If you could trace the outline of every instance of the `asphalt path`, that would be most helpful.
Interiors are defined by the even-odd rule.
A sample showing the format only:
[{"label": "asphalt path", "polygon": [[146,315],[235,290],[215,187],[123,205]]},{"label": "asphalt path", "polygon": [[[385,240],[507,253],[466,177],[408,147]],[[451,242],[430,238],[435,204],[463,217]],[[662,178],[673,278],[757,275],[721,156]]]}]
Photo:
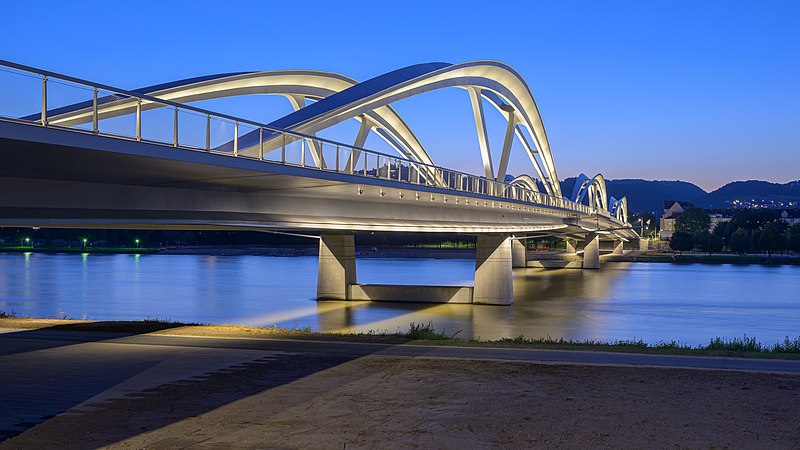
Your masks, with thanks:
[{"label": "asphalt path", "polygon": [[124,346],[135,345],[163,346],[193,348],[253,350],[290,353],[316,353],[354,356],[381,355],[386,356],[521,361],[537,363],[659,367],[747,371],[792,374],[800,374],[800,360],[712,357],[562,350],[445,346],[344,342],[254,338],[233,338],[151,335],[130,335],[114,333],[38,330],[25,331],[5,329],[0,329],[0,357],[9,354],[82,343],[97,342],[121,345],[116,351],[126,351]]}]

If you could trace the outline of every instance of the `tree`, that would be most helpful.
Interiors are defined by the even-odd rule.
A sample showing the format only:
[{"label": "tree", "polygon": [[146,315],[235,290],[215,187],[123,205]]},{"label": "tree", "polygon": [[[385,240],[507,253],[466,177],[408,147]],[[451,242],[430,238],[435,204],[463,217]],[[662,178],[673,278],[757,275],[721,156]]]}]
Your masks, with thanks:
[{"label": "tree", "polygon": [[701,234],[693,236],[695,244],[699,247],[702,251],[710,253],[721,252],[723,248],[723,243],[722,239],[719,235],[711,233],[706,233],[705,235]]},{"label": "tree", "polygon": [[750,234],[744,227],[740,227],[731,235],[730,242],[730,247],[731,251],[739,254],[746,253],[750,248]]},{"label": "tree", "polygon": [[761,245],[761,238],[762,232],[760,229],[756,229],[751,232],[750,246],[750,250],[754,252],[758,252],[762,250]]},{"label": "tree", "polygon": [[761,229],[766,223],[778,221],[781,215],[777,210],[763,209],[743,209],[736,212],[733,216],[730,222],[734,229],[741,227],[751,231],[755,229]]},{"label": "tree", "polygon": [[794,224],[789,231],[790,235],[788,245],[789,250],[796,252],[800,252],[800,224]]},{"label": "tree", "polygon": [[694,241],[693,237],[690,233],[682,231],[676,231],[672,236],[670,240],[670,246],[673,250],[680,251],[691,251],[694,247]]},{"label": "tree", "polygon": [[785,238],[780,226],[773,222],[772,222],[765,225],[760,237],[759,244],[760,248],[768,253],[772,253],[786,249]]},{"label": "tree", "polygon": [[703,232],[707,233],[710,227],[710,217],[703,209],[694,207],[689,207],[676,219],[676,231],[686,232],[692,234]]}]

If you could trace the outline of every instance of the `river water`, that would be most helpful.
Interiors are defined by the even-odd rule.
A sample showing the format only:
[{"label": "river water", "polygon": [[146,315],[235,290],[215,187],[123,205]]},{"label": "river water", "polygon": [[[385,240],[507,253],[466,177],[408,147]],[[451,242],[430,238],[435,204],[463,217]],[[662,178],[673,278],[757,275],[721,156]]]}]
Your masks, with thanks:
[{"label": "river water", "polygon": [[[196,255],[126,255],[11,253],[0,255],[0,310],[17,316],[109,320],[165,319],[174,321],[306,328],[323,331],[405,331],[411,322],[431,324],[436,328],[466,338],[494,339],[515,336],[605,340],[640,339],[651,342],[675,340],[694,345],[707,343],[710,338],[752,336],[767,344],[800,335],[800,266],[724,265],[644,263],[607,263],[598,271],[567,269],[515,269],[515,304],[510,307],[488,306],[315,301],[317,257],[212,256]],[[474,260],[396,259],[363,259],[356,260],[359,283],[450,285],[471,285],[474,267]]]}]

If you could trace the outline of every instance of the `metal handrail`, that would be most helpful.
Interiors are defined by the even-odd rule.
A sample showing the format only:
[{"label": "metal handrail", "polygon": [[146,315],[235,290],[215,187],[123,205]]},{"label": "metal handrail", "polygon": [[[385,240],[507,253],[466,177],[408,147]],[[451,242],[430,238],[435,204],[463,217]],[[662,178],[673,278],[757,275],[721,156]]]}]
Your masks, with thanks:
[{"label": "metal handrail", "polygon": [[[257,122],[147,95],[3,60],[0,60],[0,67],[6,67],[41,77],[41,114],[38,120],[0,115],[0,119],[7,119],[77,131],[124,139],[142,140],[142,101],[173,108],[173,132],[170,141],[157,141],[157,143],[183,149],[213,151],[219,153],[219,148],[232,144],[233,153],[220,153],[226,155],[282,164],[295,165],[287,160],[287,136],[291,136],[291,143],[300,141],[300,166],[314,169],[428,186],[461,192],[484,195],[493,198],[518,201],[574,211],[611,217],[609,212],[601,210],[592,210],[589,206],[529,189],[522,186],[489,179],[424,163],[290,130],[280,129]],[[88,88],[94,92],[91,102],[92,131],[48,124],[48,83],[51,79],[64,81]],[[112,102],[100,104],[98,100],[98,90],[106,91],[112,95],[120,95],[135,103],[135,133],[131,136],[102,132],[98,126],[100,112]],[[181,144],[179,137],[179,111],[189,111],[206,117],[205,148]],[[212,149],[210,145],[210,118],[224,119],[233,123],[234,128],[232,141]],[[242,124],[254,127],[253,132],[258,131],[258,157],[243,155],[239,146],[239,129]],[[264,158],[265,131],[282,140],[282,144],[269,152],[281,150],[281,161]],[[335,164],[331,167],[325,167],[325,145],[335,148]],[[307,164],[305,156],[307,148],[315,158],[314,165]],[[371,159],[375,161],[374,167],[370,168],[367,162]],[[90,108],[86,106],[76,111]]]}]

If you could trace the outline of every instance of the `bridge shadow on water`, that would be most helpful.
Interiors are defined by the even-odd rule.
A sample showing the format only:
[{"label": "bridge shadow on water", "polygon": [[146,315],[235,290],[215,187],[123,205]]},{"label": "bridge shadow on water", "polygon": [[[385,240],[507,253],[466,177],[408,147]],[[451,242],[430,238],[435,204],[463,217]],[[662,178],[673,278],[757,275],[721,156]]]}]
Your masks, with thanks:
[{"label": "bridge shadow on water", "polygon": [[[387,348],[385,344],[352,345],[335,353],[314,350],[314,343],[271,341],[267,339],[224,339],[152,335],[148,333],[191,325],[161,323],[145,324],[136,330],[120,331],[119,322],[98,322],[91,324],[72,324],[0,334],[0,405],[0,447],[37,447],[54,445],[85,448],[108,445],[206,413],[232,403],[293,382]],[[67,435],[60,434],[59,442],[48,441],[44,436],[59,435],[61,430],[69,430]],[[281,404],[279,409],[290,408],[292,404]],[[25,432],[38,425],[35,431]]]}]

